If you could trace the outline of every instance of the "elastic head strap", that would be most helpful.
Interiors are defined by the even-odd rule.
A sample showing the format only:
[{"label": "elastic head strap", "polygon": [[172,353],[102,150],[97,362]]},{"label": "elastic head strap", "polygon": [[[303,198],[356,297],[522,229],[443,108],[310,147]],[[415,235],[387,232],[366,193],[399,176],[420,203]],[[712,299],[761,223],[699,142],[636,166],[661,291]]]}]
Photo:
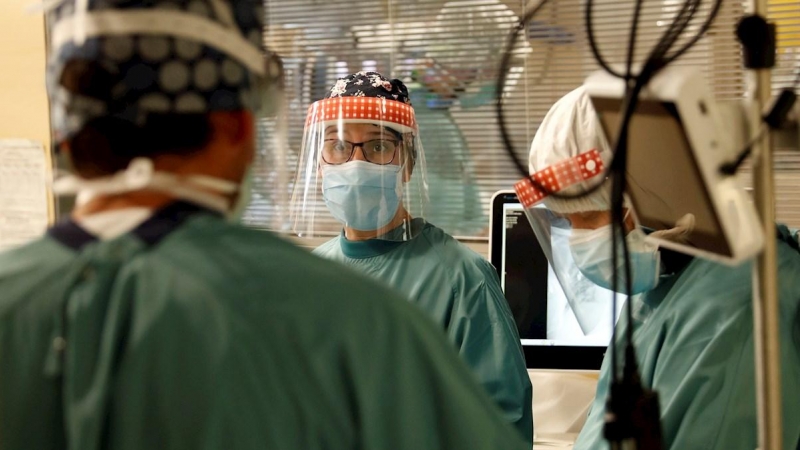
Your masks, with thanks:
[{"label": "elastic head strap", "polygon": [[[528,208],[542,201],[552,193],[557,193],[604,173],[604,165],[600,154],[595,148],[573,157],[559,162],[533,174],[529,178],[525,178],[517,182],[514,186],[518,198],[524,207]],[[534,180],[547,190],[540,189],[530,180]]]}]

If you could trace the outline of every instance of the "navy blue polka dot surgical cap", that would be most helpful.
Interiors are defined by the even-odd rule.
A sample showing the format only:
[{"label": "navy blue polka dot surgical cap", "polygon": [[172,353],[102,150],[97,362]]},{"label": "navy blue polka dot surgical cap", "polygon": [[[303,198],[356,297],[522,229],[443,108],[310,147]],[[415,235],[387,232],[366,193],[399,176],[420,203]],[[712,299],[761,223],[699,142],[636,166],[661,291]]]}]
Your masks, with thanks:
[{"label": "navy blue polka dot surgical cap", "polygon": [[68,139],[94,118],[115,117],[143,126],[149,114],[187,114],[248,109],[253,110],[259,107],[259,67],[264,67],[263,37],[264,8],[260,0],[64,0],[52,11],[51,52],[47,73],[53,125],[57,142]]},{"label": "navy blue polka dot surgical cap", "polygon": [[400,102],[411,105],[408,90],[404,83],[398,79],[389,80],[378,72],[362,71],[347,76],[338,80],[326,96],[326,98],[341,97],[362,97],[383,98]]}]

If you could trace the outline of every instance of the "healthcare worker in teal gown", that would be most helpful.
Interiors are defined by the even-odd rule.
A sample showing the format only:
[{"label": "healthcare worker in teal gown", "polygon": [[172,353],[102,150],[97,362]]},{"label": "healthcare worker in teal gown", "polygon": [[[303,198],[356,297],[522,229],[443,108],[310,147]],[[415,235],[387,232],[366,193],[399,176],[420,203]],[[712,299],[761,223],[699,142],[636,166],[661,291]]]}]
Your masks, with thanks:
[{"label": "healthcare worker in teal gown", "polygon": [[507,417],[530,444],[533,436],[530,382],[515,323],[493,267],[481,257],[423,218],[427,206],[425,156],[406,87],[400,80],[389,80],[375,72],[359,72],[337,81],[326,98],[312,104],[309,110],[293,201],[295,230],[301,235],[315,235],[325,221],[337,220],[341,234],[316,249],[314,254],[343,263],[394,288],[431,317],[445,331],[459,353]]},{"label": "healthcare worker in teal gown", "polygon": [[270,234],[241,227],[233,221],[246,201],[245,181],[255,151],[255,112],[265,105],[261,93],[269,79],[261,46],[263,11],[259,1],[66,1],[55,4],[48,82],[57,142],[71,163],[74,175],[56,181],[57,192],[79,194],[72,216],[34,243],[0,254],[0,449],[64,449],[529,449],[456,354],[440,329],[400,296],[349,269],[314,256]]},{"label": "healthcare worker in teal gown", "polygon": [[[664,442],[666,449],[753,449],[758,447],[754,363],[752,291],[752,262],[732,267],[702,259],[695,259],[656,247],[644,239],[644,234],[628,219],[626,238],[631,257],[634,319],[630,324],[624,316],[618,321],[616,351],[623,355],[626,332],[631,326],[642,384],[658,393]],[[777,256],[783,409],[783,449],[794,450],[800,445],[800,277],[800,250],[795,236],[781,225],[778,229]],[[589,97],[582,87],[558,100],[544,119],[532,143],[530,154],[531,173],[538,172],[595,149],[607,167],[612,153],[603,135]],[[600,286],[610,289],[614,263],[611,256],[609,191],[606,186],[590,196],[575,200],[544,198],[544,207],[571,221],[570,253],[581,273]],[[603,435],[606,403],[610,384],[610,362],[607,353],[601,371],[596,395],[585,424],[575,444],[575,450],[598,450],[610,448]],[[669,239],[680,239],[689,225],[683,221],[673,229],[662,232]],[[597,183],[595,179],[586,179],[581,188]],[[621,258],[616,266],[621,274]]]}]

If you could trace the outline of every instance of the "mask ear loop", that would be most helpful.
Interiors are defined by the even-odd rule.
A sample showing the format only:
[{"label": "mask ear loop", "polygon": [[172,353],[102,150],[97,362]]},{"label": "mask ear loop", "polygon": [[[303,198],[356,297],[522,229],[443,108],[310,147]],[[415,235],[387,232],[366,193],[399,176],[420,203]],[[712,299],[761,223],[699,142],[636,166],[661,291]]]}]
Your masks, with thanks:
[{"label": "mask ear loop", "polygon": [[76,200],[79,205],[85,204],[100,195],[112,195],[147,190],[170,194],[180,199],[187,200],[212,209],[223,212],[229,210],[231,204],[225,197],[236,192],[238,187],[234,182],[201,175],[178,176],[174,174],[155,171],[152,161],[146,158],[134,158],[126,169],[109,176],[95,179],[83,179],[75,175],[61,177],[53,182],[53,190],[56,195],[78,194]]}]

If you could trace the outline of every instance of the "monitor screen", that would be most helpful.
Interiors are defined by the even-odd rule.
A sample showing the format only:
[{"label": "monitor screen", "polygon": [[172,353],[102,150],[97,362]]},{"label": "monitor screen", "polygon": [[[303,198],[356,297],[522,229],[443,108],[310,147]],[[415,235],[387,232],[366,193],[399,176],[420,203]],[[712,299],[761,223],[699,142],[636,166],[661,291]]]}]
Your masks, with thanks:
[{"label": "monitor screen", "polygon": [[[581,299],[568,299],[535,235],[522,206],[513,192],[503,192],[496,195],[492,205],[491,260],[498,272],[502,287],[517,324],[529,368],[552,369],[575,369],[598,370],[610,339],[612,328],[612,293],[595,285],[583,290],[586,295]],[[554,254],[562,255],[569,250],[567,240],[554,234],[552,245]],[[624,303],[625,297],[618,294],[618,313]]]}]

